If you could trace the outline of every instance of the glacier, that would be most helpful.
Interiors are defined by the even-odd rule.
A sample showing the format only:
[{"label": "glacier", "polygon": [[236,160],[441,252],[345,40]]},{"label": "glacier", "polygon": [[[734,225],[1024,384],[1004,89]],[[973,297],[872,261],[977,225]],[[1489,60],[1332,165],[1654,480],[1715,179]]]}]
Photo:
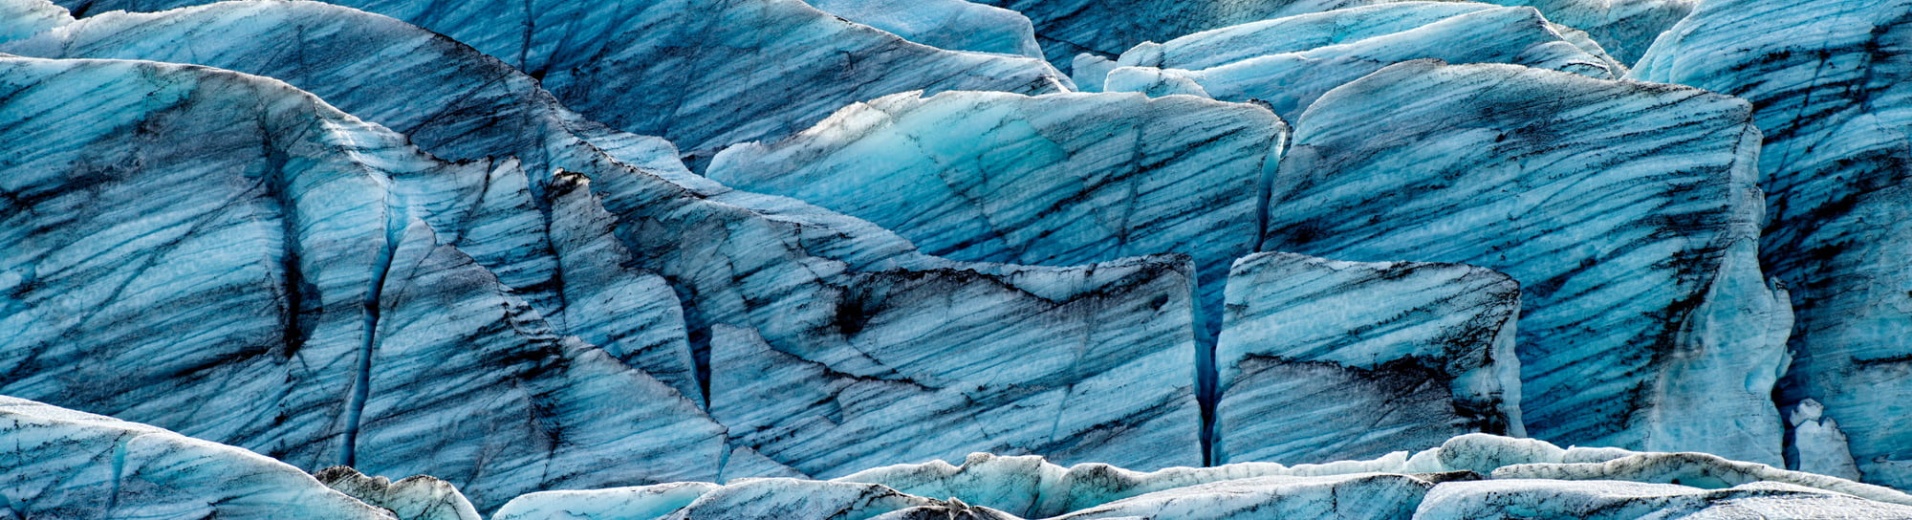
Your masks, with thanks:
[{"label": "glacier", "polygon": [[[1779,463],[1782,427],[1769,395],[1783,368],[1791,316],[1786,297],[1763,279],[1757,258],[1757,226],[1764,210],[1756,183],[1759,133],[1744,101],[1689,88],[1603,80],[1559,72],[1497,64],[1454,65],[1418,60],[1391,66],[1325,93],[1296,123],[1294,142],[1276,175],[1264,248],[1358,262],[1409,258],[1470,264],[1502,271],[1520,282],[1522,294],[1517,343],[1522,391],[1520,406],[1527,433],[1543,439],[1667,451],[1705,451],[1747,460]],[[1377,115],[1372,106],[1396,107]],[[1721,419],[1694,422],[1695,415]]]},{"label": "glacier", "polygon": [[1457,264],[1344,262],[1287,253],[1259,253],[1236,260],[1228,277],[1225,317],[1216,352],[1218,368],[1215,457],[1219,463],[1251,461],[1314,462],[1381,456],[1393,450],[1430,447],[1470,431],[1525,436],[1520,410],[1520,370],[1514,342],[1520,303],[1520,285],[1507,275],[1487,269]]},{"label": "glacier", "polygon": [[1912,325],[1911,275],[1902,266],[1911,195],[1903,187],[1911,154],[1903,145],[1912,114],[1905,41],[1912,32],[1912,3],[1897,1],[1857,3],[1812,1],[1783,3],[1708,1],[1654,45],[1633,75],[1644,80],[1683,83],[1741,97],[1757,107],[1752,117],[1766,136],[1760,164],[1770,214],[1762,236],[1761,258],[1769,271],[1788,284],[1796,301],[1798,321],[1791,344],[1794,363],[1779,387],[1781,405],[1791,407],[1811,401],[1815,417],[1791,430],[1800,457],[1787,461],[1795,467],[1840,468],[1849,456],[1866,481],[1912,488],[1912,430],[1905,426],[1905,403],[1912,399],[1912,345],[1906,332]]},{"label": "glacier", "polygon": [[1243,2],[1004,0],[296,1],[0,0],[0,510],[31,518],[979,518],[1912,518],[1906,450],[1899,254],[1899,68],[1912,3],[1719,0],[1262,0]]}]

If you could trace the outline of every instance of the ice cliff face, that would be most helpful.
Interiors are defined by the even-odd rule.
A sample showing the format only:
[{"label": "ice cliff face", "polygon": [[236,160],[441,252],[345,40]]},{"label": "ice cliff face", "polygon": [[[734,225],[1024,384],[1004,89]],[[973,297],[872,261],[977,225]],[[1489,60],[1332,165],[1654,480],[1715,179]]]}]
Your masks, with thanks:
[{"label": "ice cliff face", "polygon": [[3,186],[9,203],[4,222],[7,326],[4,392],[166,426],[190,435],[246,447],[309,469],[343,463],[381,474],[435,474],[455,481],[482,503],[563,481],[609,483],[632,478],[594,471],[613,460],[651,481],[710,478],[722,453],[723,430],[677,392],[595,347],[554,334],[538,314],[432,226],[464,215],[436,210],[477,194],[455,185],[481,185],[516,163],[443,163],[417,151],[396,134],[352,118],[283,83],[204,68],[140,62],[6,58],[0,83],[7,95],[0,119],[12,127],[62,128],[17,138]]},{"label": "ice cliff face", "polygon": [[[415,206],[434,229],[495,230],[496,242],[448,239],[445,250],[501,250],[499,257],[475,256],[491,272],[534,272],[512,294],[558,293],[545,301],[552,315],[568,317],[568,330],[638,371],[669,377],[681,399],[699,403],[705,387],[736,402],[711,402],[710,411],[765,433],[736,436],[726,461],[677,465],[707,477],[857,470],[879,462],[989,450],[1114,460],[1145,467],[1201,462],[1197,408],[1189,272],[1174,258],[1127,260],[1085,269],[1036,269],[957,263],[917,254],[909,243],[871,225],[791,201],[730,190],[682,171],[666,146],[578,121],[523,77],[496,61],[389,19],[311,3],[225,3],[159,14],[113,14],[96,17],[8,49],[59,56],[99,55],[204,62],[293,78],[391,127],[411,129],[426,144],[455,156],[515,155],[526,159],[477,174],[396,176],[399,185],[422,194]],[[1079,408],[1072,423],[1030,419],[1026,429],[935,446],[895,442],[887,420],[845,428],[822,426],[828,421],[932,413],[961,424],[995,419],[947,413],[950,406],[1050,416],[1112,390],[1155,396],[1131,409]],[[843,401],[757,408],[765,396],[745,391],[757,384],[758,353],[775,360],[812,362],[843,379],[813,388]],[[367,40],[386,42],[416,74],[382,75],[368,84],[348,82],[362,62],[282,60],[272,37],[295,28],[339,37],[304,40],[312,54],[350,55]],[[123,35],[155,32],[162,42],[178,36],[165,31],[250,33],[219,48],[125,45]],[[958,360],[987,375],[996,364],[1019,363],[1029,381],[987,380],[964,374],[922,373]],[[947,358],[953,345],[1012,348],[1022,357]],[[923,397],[899,401],[860,393],[900,384],[923,391]],[[700,355],[719,345],[717,367],[702,354],[703,379],[690,377],[688,342]],[[1107,436],[1087,428],[1130,422],[1132,434]],[[406,111],[418,99],[438,99],[444,111]],[[984,386],[998,393],[982,404],[966,400]],[[720,330],[762,338],[758,343],[730,341]],[[485,489],[467,489],[480,504],[497,504]],[[1046,328],[996,326],[1020,320],[1044,323]],[[513,485],[554,486],[557,480],[536,478]],[[661,338],[636,341],[624,330]],[[81,397],[66,404],[94,406]]]},{"label": "ice cliff face", "polygon": [[1912,398],[1912,343],[1905,332],[1912,323],[1912,275],[1903,268],[1911,193],[1904,186],[1912,153],[1903,145],[1912,117],[1906,41],[1912,34],[1912,2],[1799,2],[1785,3],[1709,1],[1655,45],[1634,75],[1643,79],[1684,83],[1746,98],[1756,108],[1754,118],[1766,136],[1760,164],[1771,212],[1762,241],[1762,258],[1773,275],[1791,285],[1799,318],[1791,345],[1795,360],[1780,389],[1783,405],[1810,400],[1829,422],[1820,422],[1816,410],[1793,431],[1793,445],[1803,451],[1788,463],[1831,471],[1844,464],[1806,454],[1817,444],[1836,453],[1840,436],[1850,440],[1850,455],[1867,481],[1912,487],[1912,429],[1907,428],[1903,404]]},{"label": "ice cliff face", "polygon": [[1028,18],[1017,12],[962,0],[905,1],[901,0],[815,0],[807,3],[823,11],[933,47],[950,50],[1013,54],[1041,58],[1041,49],[1036,42],[1032,24]]},{"label": "ice cliff face", "polygon": [[[20,517],[270,517],[288,510],[355,518],[1235,518],[1259,515],[1368,518],[1579,517],[1910,517],[1911,496],[1844,478],[1905,486],[1905,452],[1898,254],[1897,35],[1912,5],[1659,0],[1162,2],[797,0],[204,2],[157,0],[0,0],[0,396],[0,471],[0,506]],[[1045,61],[1072,62],[1075,85]]]},{"label": "ice cliff face", "polygon": [[[1755,183],[1759,132],[1751,124],[1751,108],[1742,101],[1689,88],[1599,80],[1571,74],[1502,65],[1447,65],[1414,61],[1387,68],[1331,91],[1309,108],[1296,125],[1295,142],[1275,179],[1265,249],[1369,262],[1406,257],[1475,264],[1505,272],[1521,283],[1523,298],[1517,341],[1522,383],[1521,411],[1529,434],[1546,439],[1650,449],[1707,451],[1755,461],[1779,462],[1780,424],[1768,394],[1783,367],[1783,343],[1790,325],[1785,298],[1767,287],[1758,270],[1756,226],[1764,209]],[[1686,419],[1696,414],[1733,419],[1695,423]]]},{"label": "ice cliff face", "polygon": [[1478,431],[1524,436],[1519,402],[1521,391],[1514,330],[1520,302],[1519,284],[1502,273],[1455,264],[1341,262],[1286,253],[1262,253],[1241,258],[1229,274],[1224,326],[1216,352],[1219,365],[1216,458],[1222,462],[1266,461],[1315,462],[1379,456],[1397,449],[1435,446],[1453,436]]}]

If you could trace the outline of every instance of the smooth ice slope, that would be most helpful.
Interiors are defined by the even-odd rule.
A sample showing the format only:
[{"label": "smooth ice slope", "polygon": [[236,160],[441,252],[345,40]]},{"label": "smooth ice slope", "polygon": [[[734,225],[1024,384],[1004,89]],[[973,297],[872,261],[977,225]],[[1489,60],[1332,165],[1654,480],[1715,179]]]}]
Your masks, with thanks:
[{"label": "smooth ice slope", "polygon": [[1690,88],[1593,79],[1571,74],[1503,65],[1447,65],[1409,61],[1332,90],[1304,114],[1276,179],[1265,248],[1362,262],[1412,258],[1492,267],[1519,280],[1523,293],[1518,345],[1523,392],[1521,407],[1528,433],[1541,439],[1642,449],[1706,451],[1749,461],[1780,462],[1780,424],[1769,393],[1784,364],[1783,342],[1791,320],[1785,297],[1767,288],[1754,253],[1762,202],[1756,185],[1759,132],[1751,124],[1751,108],[1743,101]]},{"label": "smooth ice slope", "polygon": [[1042,58],[1041,50],[1035,39],[1032,23],[1020,13],[964,0],[807,0],[808,4],[826,12],[903,37],[911,41],[948,50],[1000,53]]},{"label": "smooth ice slope", "polygon": [[1216,354],[1219,369],[1215,459],[1218,463],[1254,461],[1314,462],[1379,456],[1398,449],[1432,447],[1456,435],[1472,432],[1522,435],[1519,368],[1513,347],[1520,300],[1519,285],[1507,276],[1487,269],[1455,264],[1343,262],[1286,253],[1260,253],[1235,262],[1228,280],[1225,319]]},{"label": "smooth ice slope", "polygon": [[0,512],[12,518],[144,519],[149,518],[271,518],[296,510],[303,519],[397,520],[390,512],[363,503],[331,489],[296,468],[246,450],[187,437],[161,429],[9,397],[0,397],[0,443],[8,447],[0,452]]},{"label": "smooth ice slope", "polygon": [[[731,143],[782,136],[808,126],[845,104],[893,93],[917,90],[1000,90],[1032,94],[1062,90],[1068,81],[1041,60],[1020,56],[946,51],[918,44],[870,27],[847,22],[795,0],[622,0],[601,2],[497,0],[442,2],[419,0],[339,0],[334,3],[394,17],[466,43],[528,73],[570,107],[594,119],[634,133],[666,137],[691,154],[703,156]],[[59,3],[80,12],[154,11],[205,3],[201,0],[66,0]]]},{"label": "smooth ice slope", "polygon": [[1865,481],[1912,488],[1912,424],[1906,403],[1912,403],[1912,272],[1904,268],[1912,231],[1912,193],[1907,184],[1912,152],[1905,145],[1912,122],[1912,1],[1847,2],[1835,1],[1760,2],[1708,1],[1653,48],[1634,73],[1638,78],[1687,84],[1745,98],[1758,108],[1754,117],[1766,136],[1760,164],[1771,212],[1762,241],[1762,258],[1770,273],[1789,284],[1797,304],[1798,322],[1791,345],[1795,360],[1781,386],[1780,401],[1787,407],[1808,399],[1824,404],[1823,416],[1836,422],[1837,430],[1795,428],[1794,435],[1817,433],[1818,439],[1795,439],[1795,446],[1821,445],[1821,452],[1836,452],[1841,429]]},{"label": "smooth ice slope", "polygon": [[1574,41],[1575,31],[1550,24],[1534,8],[1499,8],[1469,4],[1403,3],[1296,16],[1201,33],[1159,44],[1147,43],[1125,52],[1103,82],[1103,90],[1145,92],[1152,94],[1186,93],[1233,101],[1260,100],[1285,119],[1297,119],[1309,104],[1327,91],[1392,64],[1417,59],[1438,59],[1451,63],[1510,63],[1612,80],[1626,70],[1587,40]]},{"label": "smooth ice slope", "polygon": [[11,129],[0,187],[9,196],[0,223],[0,257],[0,327],[15,332],[0,337],[0,392],[164,426],[189,435],[245,447],[311,470],[344,463],[378,475],[437,475],[458,485],[484,508],[531,489],[713,478],[723,447],[723,430],[677,392],[592,346],[553,334],[539,315],[427,223],[447,216],[426,210],[461,194],[440,183],[475,185],[516,163],[443,163],[415,150],[396,134],[346,115],[281,82],[211,69],[144,62],[7,58],[0,65],[0,124]]}]

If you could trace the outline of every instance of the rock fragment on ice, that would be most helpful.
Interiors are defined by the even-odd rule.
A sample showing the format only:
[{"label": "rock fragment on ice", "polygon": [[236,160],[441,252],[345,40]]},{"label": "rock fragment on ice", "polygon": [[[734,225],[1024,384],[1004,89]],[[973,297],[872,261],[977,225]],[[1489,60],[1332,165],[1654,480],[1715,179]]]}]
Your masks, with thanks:
[{"label": "rock fragment on ice", "polygon": [[1521,435],[1519,367],[1513,350],[1521,289],[1510,277],[1490,270],[1457,264],[1343,262],[1286,253],[1261,253],[1237,260],[1229,276],[1224,326],[1218,345],[1217,462],[1267,461],[1289,463],[1376,457],[1398,449],[1427,449],[1465,432]]},{"label": "rock fragment on ice", "polygon": [[1746,460],[1779,463],[1782,435],[1769,393],[1785,358],[1783,343],[1792,321],[1783,295],[1769,288],[1755,258],[1757,226],[1764,209],[1755,183],[1759,133],[1751,124],[1751,107],[1736,99],[1688,88],[1607,80],[1507,65],[1448,65],[1421,61],[1394,65],[1327,93],[1303,115],[1273,190],[1265,248],[1354,261],[1390,261],[1405,258],[1476,265],[1501,271],[1521,282],[1523,297],[1517,344],[1522,382],[1521,412],[1529,434],[1552,441],[1607,445],[1636,449],[1707,451]]},{"label": "rock fragment on ice", "polygon": [[336,466],[321,471],[313,476],[328,486],[363,502],[390,510],[401,520],[483,520],[472,505],[451,483],[424,475],[408,477],[395,482],[383,477],[370,477],[344,466]]}]

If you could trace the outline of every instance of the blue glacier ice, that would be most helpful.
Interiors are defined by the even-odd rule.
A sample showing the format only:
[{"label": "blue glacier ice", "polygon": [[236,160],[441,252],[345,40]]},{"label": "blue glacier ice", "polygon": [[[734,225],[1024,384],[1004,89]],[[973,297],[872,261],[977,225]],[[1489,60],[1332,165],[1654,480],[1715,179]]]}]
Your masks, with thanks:
[{"label": "blue glacier ice", "polygon": [[[1051,62],[1064,65],[1080,54],[1112,56],[1143,42],[1161,42],[1199,32],[1283,17],[1394,3],[1390,0],[1253,0],[1222,2],[1157,2],[1146,0],[987,0],[983,3],[1005,7],[1025,14],[1034,22],[1036,35]],[[1515,7],[1537,7],[1549,20],[1590,33],[1593,40],[1625,64],[1635,61],[1657,37],[1689,13],[1698,0],[1490,0],[1486,3]]]},{"label": "blue glacier ice", "polygon": [[742,144],[719,153],[705,172],[709,178],[745,189],[794,197],[870,220],[909,238],[926,252],[962,260],[1060,266],[1103,261],[1150,252],[1189,254],[1195,263],[1198,311],[1198,371],[1208,378],[1209,350],[1219,329],[1222,291],[1230,262],[1254,249],[1260,229],[1265,180],[1277,164],[1287,136],[1286,125],[1261,107],[1186,97],[1151,99],[1135,94],[1067,94],[1032,96],[1002,93],[966,92],[926,96],[908,92],[846,107],[818,125],[778,142]]},{"label": "blue glacier ice", "polygon": [[1521,410],[1528,434],[1547,440],[1665,451],[1704,451],[1757,462],[1780,462],[1781,425],[1769,394],[1785,365],[1784,341],[1792,323],[1785,295],[1768,287],[1756,258],[1757,225],[1764,210],[1756,183],[1759,131],[1751,125],[1751,107],[1743,101],[1690,88],[1607,80],[1508,65],[1451,65],[1420,60],[1394,65],[1324,94],[1296,123],[1294,142],[1275,179],[1265,249],[1357,261],[1389,261],[1402,258],[1472,264],[1504,272],[1522,284],[1517,346],[1522,383]]},{"label": "blue glacier ice", "polygon": [[[844,104],[911,90],[1000,90],[1025,93],[1055,92],[1066,88],[1069,80],[1040,59],[1011,55],[948,51],[918,44],[871,27],[848,22],[795,0],[749,0],[714,2],[703,0],[640,0],[600,2],[497,0],[449,2],[414,0],[340,0],[333,3],[389,16],[434,31],[473,47],[531,75],[567,106],[593,119],[630,132],[665,137],[690,154],[703,157],[730,143],[782,136],[808,126]],[[86,14],[112,10],[155,11],[210,2],[203,0],[60,0],[60,4]]]},{"label": "blue glacier ice", "polygon": [[[404,132],[409,138],[445,158],[478,160],[513,155],[521,158],[517,168],[496,168],[488,175],[443,179],[409,176],[406,184],[427,184],[439,203],[429,204],[432,224],[541,313],[557,332],[580,337],[668,384],[693,401],[703,400],[677,297],[656,273],[633,268],[620,244],[607,233],[603,210],[577,203],[590,199],[545,197],[552,168],[600,155],[589,148],[609,147],[645,167],[681,169],[672,146],[660,139],[622,135],[566,110],[529,77],[470,48],[393,19],[317,2],[230,2],[153,14],[116,12],[93,16],[54,32],[0,46],[0,52],[40,57],[141,59],[198,64],[285,79],[358,116]],[[281,43],[289,31],[298,33],[299,53],[285,53]],[[299,58],[306,53],[337,57],[328,61]],[[392,73],[367,76],[367,67],[378,67]],[[224,37],[199,39],[191,36],[209,33]],[[8,5],[34,5],[33,1],[10,1]]]},{"label": "blue glacier ice", "polygon": [[0,512],[14,518],[144,519],[149,518],[272,518],[296,510],[303,519],[399,520],[389,512],[366,504],[331,489],[296,468],[258,454],[143,425],[9,397],[0,397],[0,442],[8,448],[0,451]]},{"label": "blue glacier ice", "polygon": [[1508,276],[1486,269],[1456,264],[1343,262],[1286,253],[1260,253],[1235,261],[1228,279],[1224,323],[1216,353],[1218,369],[1215,457],[1217,463],[1256,461],[1316,462],[1380,456],[1394,450],[1433,447],[1456,435],[1473,432],[1525,435],[1520,413],[1520,377],[1514,342],[1521,287]]},{"label": "blue glacier ice", "polygon": [[[1218,308],[1230,261],[1253,251],[1259,231],[1264,179],[1278,163],[1287,137],[1287,125],[1258,106],[1181,97],[1150,99],[1135,94],[1070,94],[1039,96],[967,92],[924,96],[906,92],[846,107],[816,126],[781,141],[738,145],[715,157],[705,175],[742,189],[793,197],[864,218],[911,239],[926,252],[961,260],[1046,265],[1074,265],[1150,253],[1177,252],[1194,257],[1205,309]],[[1204,342],[1211,342],[1219,323],[1219,314],[1206,310]],[[885,186],[884,192],[870,193],[868,186]]]},{"label": "blue glacier ice", "polygon": [[1258,100],[1286,119],[1294,120],[1322,93],[1392,64],[1417,59],[1438,59],[1451,63],[1508,63],[1569,72],[1610,80],[1626,71],[1591,42],[1563,35],[1577,32],[1550,24],[1534,8],[1501,8],[1478,4],[1400,3],[1289,17],[1199,33],[1158,44],[1146,43],[1124,52],[1102,82],[1102,90],[1144,92],[1152,94],[1185,93],[1233,101]]},{"label": "blue glacier ice", "polygon": [[[341,463],[382,475],[433,474],[457,484],[482,507],[534,488],[713,478],[724,448],[724,430],[678,392],[591,345],[554,334],[539,314],[430,225],[434,181],[482,182],[515,162],[441,162],[407,145],[403,137],[339,112],[315,98],[274,80],[209,69],[149,62],[7,58],[0,62],[0,121],[9,127],[48,129],[13,137],[1,187],[8,196],[0,248],[1,324],[16,333],[0,338],[0,392],[105,413],[248,448],[311,470]],[[615,461],[624,472],[604,472],[606,461]]]},{"label": "blue glacier ice", "polygon": [[1036,42],[1032,24],[1028,18],[1017,12],[962,0],[807,0],[808,4],[826,12],[903,37],[913,42],[948,50],[1011,54],[1042,58],[1042,50]]},{"label": "blue glacier ice", "polygon": [[[433,152],[498,165],[479,174],[394,176],[428,223],[443,229],[499,229],[501,239],[543,241],[550,248],[509,248],[485,270],[539,265],[561,283],[531,284],[524,292],[555,285],[572,329],[615,359],[672,380],[683,398],[696,403],[707,388],[736,402],[710,402],[710,408],[750,425],[802,435],[735,435],[723,464],[679,464],[669,471],[630,470],[627,479],[733,476],[854,470],[880,463],[991,450],[1102,458],[1143,467],[1201,462],[1190,275],[1177,258],[1127,260],[1082,268],[1028,268],[952,262],[918,253],[910,243],[875,226],[794,201],[733,190],[685,172],[668,144],[603,128],[566,111],[526,76],[468,49],[393,20],[316,3],[226,3],[156,14],[102,14],[7,49],[62,57],[95,55],[195,61],[291,78],[345,109],[410,133]],[[1050,388],[1003,386],[959,372],[914,376],[942,389],[929,393],[955,425],[991,423],[1001,413],[1051,414],[1066,409],[1075,422],[1025,421],[1044,425],[934,447],[895,441],[908,423],[880,420],[893,414],[937,411],[920,401],[867,400],[859,385],[826,384],[821,392],[848,392],[828,406],[749,409],[763,396],[729,391],[756,382],[746,370],[769,359],[803,367],[820,362],[833,373],[878,380],[966,363],[979,375],[1013,363]],[[721,367],[703,356],[699,378],[682,377],[682,344],[710,353],[714,330],[760,336],[774,351],[759,357],[723,357]],[[308,39],[314,52],[351,58],[317,63],[284,58],[274,39],[303,29],[326,35],[328,27],[341,37]],[[1079,406],[1111,390],[1151,396],[1133,406],[1112,408]],[[159,44],[206,31],[249,35],[205,46]],[[982,402],[952,401],[970,381],[1005,392]],[[376,62],[416,72],[364,79],[355,73]],[[954,344],[985,352],[1013,348],[1023,359],[966,357]],[[467,490],[482,509],[497,506],[499,495],[481,487]],[[874,421],[854,428],[817,428],[816,418],[839,419]],[[1127,421],[1136,426],[1113,436],[1094,428]],[[619,330],[647,334],[642,342],[620,343]],[[440,110],[411,110],[419,100],[436,100]],[[1054,331],[1079,326],[1081,335],[1056,335]],[[703,443],[687,429],[679,442]],[[533,479],[513,485],[563,486]],[[450,241],[458,253],[474,244]],[[507,154],[520,160],[482,161]]]},{"label": "blue glacier ice", "polygon": [[1639,79],[1687,84],[1741,97],[1755,106],[1754,119],[1766,137],[1760,163],[1770,212],[1762,240],[1761,257],[1770,273],[1790,285],[1799,317],[1790,347],[1795,359],[1780,387],[1778,401],[1789,407],[1810,400],[1823,408],[1823,419],[1793,430],[1794,447],[1818,445],[1820,454],[1789,461],[1797,467],[1829,470],[1842,466],[1837,446],[1843,437],[1865,481],[1912,488],[1912,427],[1908,427],[1906,405],[1912,398],[1912,275],[1904,268],[1912,194],[1905,186],[1911,153],[1904,144],[1912,126],[1912,75],[1906,38],[1912,37],[1912,1],[1809,1],[1781,2],[1707,1],[1656,44],[1633,73]]},{"label": "blue glacier ice", "polygon": [[1205,468],[1176,468],[1140,473],[1097,463],[1063,467],[1033,456],[969,455],[960,466],[943,462],[875,468],[827,482],[792,479],[745,479],[724,485],[693,483],[527,494],[502,507],[495,519],[504,520],[721,517],[738,519],[816,517],[819,509],[859,518],[1077,519],[1098,518],[1260,518],[1271,513],[1279,517],[1427,519],[1524,517],[1657,518],[1903,518],[1912,513],[1912,495],[1846,480],[1691,454],[1644,453],[1608,448],[1561,448],[1539,441],[1472,434],[1417,453],[1394,452],[1377,459],[1290,466],[1271,463],[1238,463]]},{"label": "blue glacier ice", "polygon": [[[1851,481],[1689,453],[1646,453],[1607,448],[1560,448],[1540,441],[1471,434],[1416,453],[1394,452],[1377,459],[1294,466],[1258,462],[1137,472],[1097,463],[1064,468],[1035,456],[969,455],[960,467],[937,461],[875,468],[831,481],[784,478],[738,478],[725,483],[683,482],[583,490],[533,492],[512,498],[491,516],[494,520],[667,519],[718,518],[741,520],[804,518],[942,519],[1239,518],[1275,513],[1297,517],[1435,519],[1501,517],[1651,518],[1906,518],[1912,515],[1912,494]],[[0,453],[0,510],[19,517],[150,518],[340,518],[410,520],[466,520],[480,517],[450,484],[423,475],[392,481],[336,466],[311,477],[292,467],[257,454],[147,426],[12,398],[0,398],[0,444],[13,447]]]},{"label": "blue glacier ice", "polygon": [[1902,62],[1912,1],[1590,0],[1399,1],[875,0],[418,1],[0,0],[0,511],[28,518],[784,518],[965,519],[1329,517],[1912,518],[1912,459],[1904,421],[1911,284],[1890,244],[1904,232]]}]

